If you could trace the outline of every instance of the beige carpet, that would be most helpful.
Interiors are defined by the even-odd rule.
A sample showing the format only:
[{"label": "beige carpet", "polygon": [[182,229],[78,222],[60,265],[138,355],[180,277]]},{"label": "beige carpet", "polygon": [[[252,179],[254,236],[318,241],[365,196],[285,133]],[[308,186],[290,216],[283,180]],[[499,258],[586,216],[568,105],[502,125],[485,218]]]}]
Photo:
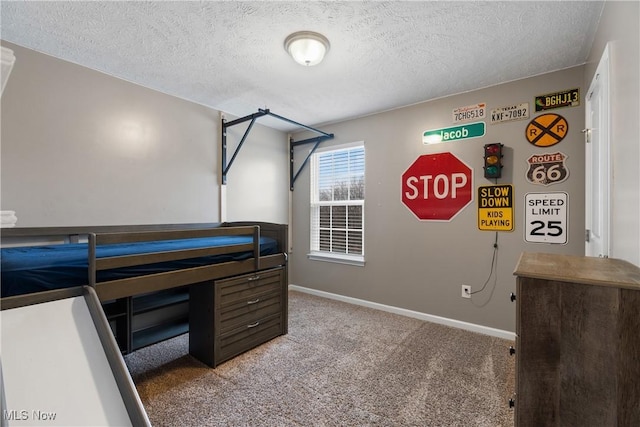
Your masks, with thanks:
[{"label": "beige carpet", "polygon": [[514,359],[507,353],[512,342],[367,308],[291,291],[289,311],[289,334],[275,339],[212,370],[188,355],[188,334],[138,351],[125,358],[153,426],[466,426],[513,426],[513,412],[506,403],[514,389]]}]

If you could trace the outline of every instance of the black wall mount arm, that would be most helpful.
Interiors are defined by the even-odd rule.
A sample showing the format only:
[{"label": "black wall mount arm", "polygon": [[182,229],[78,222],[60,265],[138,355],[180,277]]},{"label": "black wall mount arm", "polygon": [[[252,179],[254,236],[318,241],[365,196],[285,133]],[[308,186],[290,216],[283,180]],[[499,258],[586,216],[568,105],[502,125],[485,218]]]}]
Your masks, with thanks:
[{"label": "black wall mount arm", "polygon": [[[268,115],[287,122],[312,132],[319,134],[319,136],[299,141],[290,140],[289,154],[290,166],[290,190],[293,191],[295,181],[308,162],[312,155],[316,150],[321,142],[330,139],[334,138],[334,135],[318,130],[314,128],[273,113],[268,109],[258,109],[258,112],[229,122],[222,118],[222,148],[221,159],[222,181],[223,186],[227,183],[227,174],[230,168],[247,138],[256,120],[264,116]],[[243,123],[248,121],[250,122],[228,163],[227,161],[227,128]],[[314,145],[298,170],[294,172],[294,148],[301,145],[305,145],[311,143],[315,144]]]}]

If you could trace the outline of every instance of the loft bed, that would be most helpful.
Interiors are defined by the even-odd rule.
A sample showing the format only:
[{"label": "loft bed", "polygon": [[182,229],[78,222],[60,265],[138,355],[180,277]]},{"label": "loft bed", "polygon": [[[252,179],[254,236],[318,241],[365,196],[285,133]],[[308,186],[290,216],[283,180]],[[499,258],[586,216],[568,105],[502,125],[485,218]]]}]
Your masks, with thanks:
[{"label": "loft bed", "polygon": [[[287,333],[287,225],[260,222],[236,222],[238,223],[134,226],[26,228],[14,228],[2,230],[2,246],[27,239],[63,236],[64,244],[2,247],[1,268],[2,303],[10,302],[17,295],[89,284],[94,289],[102,304],[121,351],[125,354],[140,348],[183,333],[195,328],[199,341],[194,343],[192,354],[212,366],[220,362],[198,353],[214,344],[206,342],[215,326],[207,316],[189,309],[189,293],[216,288],[216,283],[235,278],[262,283],[261,275],[268,276],[271,284],[276,276],[264,273],[277,271],[277,285],[268,289],[278,297],[277,311],[268,313],[278,317],[277,335]],[[198,310],[212,313],[217,302],[213,290],[210,300],[197,302]],[[253,332],[260,334],[262,329],[252,326]],[[225,325],[242,329],[245,325]],[[257,322],[250,315],[250,326]]]},{"label": "loft bed", "polygon": [[[287,225],[243,222],[239,223],[138,226],[27,228],[11,228],[2,231],[1,303],[11,303],[13,298],[29,299],[38,292],[87,285],[93,288],[100,300],[121,352],[125,354],[151,344],[188,332],[190,336],[190,353],[205,363],[214,366],[271,338],[287,333],[287,249]],[[320,135],[300,141],[289,140],[290,170],[290,189],[320,143],[335,136],[275,114],[266,109],[259,109],[257,113],[228,122],[222,119],[221,182],[225,186],[228,172],[257,119],[269,115]],[[247,121],[251,121],[229,162],[227,158],[227,129]],[[37,245],[31,249],[4,247],[8,243],[18,243],[22,246],[25,241],[54,237],[62,237],[63,244]],[[294,147],[314,143],[298,171],[294,172]],[[193,246],[188,242],[221,238],[245,239],[222,245],[206,243]]]}]

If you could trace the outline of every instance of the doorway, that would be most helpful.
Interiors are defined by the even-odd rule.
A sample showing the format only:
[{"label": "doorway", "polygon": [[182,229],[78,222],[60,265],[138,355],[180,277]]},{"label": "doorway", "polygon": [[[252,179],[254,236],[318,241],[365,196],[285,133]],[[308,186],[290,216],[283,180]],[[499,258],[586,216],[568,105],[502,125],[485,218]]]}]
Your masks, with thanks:
[{"label": "doorway", "polygon": [[584,130],[586,142],[585,163],[585,224],[586,228],[585,239],[585,256],[609,257],[610,251],[610,213],[611,209],[610,200],[611,173],[610,160],[610,122],[609,85],[610,81],[609,68],[610,59],[609,54],[609,45],[607,45],[601,58],[586,96],[585,119],[586,126]]}]

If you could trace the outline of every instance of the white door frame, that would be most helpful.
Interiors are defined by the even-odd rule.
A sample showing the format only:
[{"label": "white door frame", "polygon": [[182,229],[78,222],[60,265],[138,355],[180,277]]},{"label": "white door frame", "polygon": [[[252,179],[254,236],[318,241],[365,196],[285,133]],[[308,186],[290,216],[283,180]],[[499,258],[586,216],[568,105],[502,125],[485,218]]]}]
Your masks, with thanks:
[{"label": "white door frame", "polygon": [[610,257],[611,217],[611,204],[610,200],[612,176],[610,145],[610,75],[609,68],[610,64],[609,45],[607,43],[586,96],[585,117],[585,140],[586,144],[585,153],[585,255],[589,256]]}]

